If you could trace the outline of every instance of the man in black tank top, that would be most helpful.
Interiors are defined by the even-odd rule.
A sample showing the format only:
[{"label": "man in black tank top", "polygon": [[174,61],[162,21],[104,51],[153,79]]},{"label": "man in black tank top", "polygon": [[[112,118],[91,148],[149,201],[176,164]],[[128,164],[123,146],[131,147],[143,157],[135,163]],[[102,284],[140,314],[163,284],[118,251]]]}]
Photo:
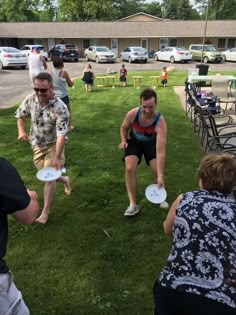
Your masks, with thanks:
[{"label": "man in black tank top", "polygon": [[[156,111],[157,101],[157,97],[156,92],[152,89],[149,88],[142,91],[140,95],[140,107],[134,108],[127,113],[125,118],[121,125],[120,130],[121,142],[118,148],[124,151],[125,171],[126,186],[129,199],[129,205],[124,214],[126,216],[133,216],[140,211],[139,207],[136,202],[136,172],[137,166],[141,161],[142,156],[143,154],[146,162],[151,168],[154,178],[154,182],[160,187],[164,187],[164,173],[166,145],[167,131],[167,127],[163,117]],[[163,208],[168,208],[168,203],[165,201],[159,206]]]}]

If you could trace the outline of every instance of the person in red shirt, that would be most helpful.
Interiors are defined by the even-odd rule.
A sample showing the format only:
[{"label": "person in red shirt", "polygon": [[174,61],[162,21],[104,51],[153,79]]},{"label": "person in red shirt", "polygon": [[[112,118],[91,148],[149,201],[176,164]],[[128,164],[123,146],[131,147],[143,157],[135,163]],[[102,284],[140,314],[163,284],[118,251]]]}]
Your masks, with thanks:
[{"label": "person in red shirt", "polygon": [[168,73],[166,69],[166,66],[164,66],[161,72],[161,80],[163,87],[166,87],[168,77]]}]

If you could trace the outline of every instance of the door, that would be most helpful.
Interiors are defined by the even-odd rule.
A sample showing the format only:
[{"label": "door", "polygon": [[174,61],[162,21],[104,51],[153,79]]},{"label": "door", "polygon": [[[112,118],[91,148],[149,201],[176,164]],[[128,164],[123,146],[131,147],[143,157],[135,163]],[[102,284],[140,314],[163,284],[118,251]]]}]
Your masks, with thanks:
[{"label": "door", "polygon": [[50,39],[49,37],[48,42],[48,51],[53,47],[55,46],[55,39]]},{"label": "door", "polygon": [[142,47],[147,50],[145,51],[148,51],[148,39],[141,39],[141,47]]},{"label": "door", "polygon": [[111,51],[116,55],[114,56],[118,57],[118,39],[111,39]]}]

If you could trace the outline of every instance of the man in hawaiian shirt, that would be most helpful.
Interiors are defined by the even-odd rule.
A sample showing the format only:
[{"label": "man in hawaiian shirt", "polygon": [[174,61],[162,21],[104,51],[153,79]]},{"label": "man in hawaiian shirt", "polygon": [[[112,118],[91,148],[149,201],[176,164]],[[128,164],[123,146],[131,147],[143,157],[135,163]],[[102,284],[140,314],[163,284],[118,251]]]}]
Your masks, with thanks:
[{"label": "man in hawaiian shirt", "polygon": [[[28,95],[16,111],[15,116],[17,118],[18,136],[18,141],[29,141],[32,147],[34,156],[33,160],[36,167],[39,170],[45,167],[55,167],[58,171],[65,163],[64,150],[65,139],[68,129],[69,112],[65,104],[58,98],[54,96],[54,91],[52,79],[49,73],[41,72],[33,80],[35,93]],[[56,181],[52,181],[45,183],[44,192],[44,206],[41,215],[36,220],[36,222],[43,224],[47,223],[49,211],[56,189]],[[71,191],[70,181],[68,176],[61,176],[57,181],[64,184],[66,194],[69,195]],[[31,123],[29,135],[26,132],[26,119],[30,117]]]}]

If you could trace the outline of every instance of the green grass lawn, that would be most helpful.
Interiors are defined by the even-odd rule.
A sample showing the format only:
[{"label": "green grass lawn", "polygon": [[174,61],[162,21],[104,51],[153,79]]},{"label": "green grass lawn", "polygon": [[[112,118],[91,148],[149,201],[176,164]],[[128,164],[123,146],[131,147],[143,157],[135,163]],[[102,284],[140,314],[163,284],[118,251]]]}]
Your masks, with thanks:
[{"label": "green grass lawn", "polygon": [[[69,135],[69,141],[66,147],[66,168],[74,190],[70,196],[65,196],[62,186],[58,185],[56,196],[51,209],[48,223],[44,226],[36,224],[23,226],[10,219],[7,261],[15,276],[16,285],[20,288],[31,311],[31,315],[149,315],[153,312],[152,287],[170,251],[171,241],[163,232],[162,224],[168,212],[147,201],[144,195],[145,187],[153,182],[151,171],[143,162],[138,169],[138,187],[137,200],[143,212],[133,218],[124,218],[123,213],[128,204],[124,178],[124,165],[122,161],[122,152],[117,149],[120,142],[119,128],[127,111],[139,104],[140,90],[132,88],[131,75],[142,75],[144,85],[148,87],[150,74],[155,76],[156,72],[128,73],[128,85],[125,89],[118,87],[119,83],[116,78],[116,88],[98,88],[87,95],[81,80],[77,80],[74,89],[70,89],[72,112],[72,124],[76,127]],[[178,98],[174,92],[172,85],[183,85],[187,72],[174,72],[169,74],[168,87],[157,89],[158,97],[158,109],[163,115],[167,123],[168,129],[167,155],[165,173],[165,182],[168,195],[167,201],[171,204],[179,194],[197,187],[195,176],[202,153],[198,140],[193,131],[191,123],[186,117]],[[30,144],[17,142],[17,130],[14,115],[15,108],[1,110],[0,121],[1,136],[0,145],[1,155],[7,158],[16,166],[28,188],[38,192],[40,202],[42,206],[43,184],[36,179],[32,159]]]}]

